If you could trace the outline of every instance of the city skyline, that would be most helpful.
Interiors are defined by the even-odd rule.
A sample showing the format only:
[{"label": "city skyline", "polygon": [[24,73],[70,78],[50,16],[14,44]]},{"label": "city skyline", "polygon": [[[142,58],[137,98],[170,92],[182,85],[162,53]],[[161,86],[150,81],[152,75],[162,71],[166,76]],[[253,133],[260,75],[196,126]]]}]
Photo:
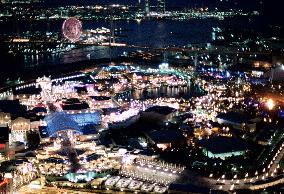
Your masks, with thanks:
[{"label": "city skyline", "polygon": [[[214,0],[187,0],[185,1],[181,0],[175,1],[165,0],[166,4],[170,6],[174,6],[187,7],[187,4],[189,7],[196,6],[202,6],[200,5],[206,6],[235,5],[239,5],[244,7],[246,6],[250,7],[251,6],[255,6],[265,4],[269,1],[265,0],[262,0],[264,1],[258,0],[247,1],[235,0],[226,1]],[[62,4],[114,4],[121,4],[134,5],[138,5],[140,1],[140,3],[144,3],[146,1],[142,0],[109,0],[104,1],[98,0],[88,0],[80,1],[76,0],[66,1],[57,1],[43,0],[42,2],[49,4],[49,3]],[[158,4],[158,0],[151,0],[150,3],[152,5],[156,5]],[[10,2],[10,0],[4,0],[1,2]],[[27,0],[20,0],[17,2],[24,2]],[[35,2],[41,2],[36,0]]]},{"label": "city skyline", "polygon": [[[222,9],[242,9],[251,11],[256,10],[260,11],[265,14],[267,18],[269,18],[277,23],[284,23],[280,18],[281,14],[281,6],[276,6],[278,5],[268,0],[252,0],[248,1],[238,0],[223,1],[217,0],[189,0],[183,1],[185,0],[179,0],[175,1],[165,0],[166,4],[168,8],[189,8],[208,7],[211,9],[217,8]],[[43,0],[44,4],[49,5],[71,5],[69,4],[76,5],[76,4],[81,5],[106,4],[124,4],[132,6],[137,6],[139,3],[139,0],[108,0],[104,1],[96,0],[90,0],[80,1],[76,0],[66,1],[59,1]],[[158,0],[152,0],[148,2],[150,6],[158,6]],[[141,0],[140,3],[145,4],[145,0]]]}]

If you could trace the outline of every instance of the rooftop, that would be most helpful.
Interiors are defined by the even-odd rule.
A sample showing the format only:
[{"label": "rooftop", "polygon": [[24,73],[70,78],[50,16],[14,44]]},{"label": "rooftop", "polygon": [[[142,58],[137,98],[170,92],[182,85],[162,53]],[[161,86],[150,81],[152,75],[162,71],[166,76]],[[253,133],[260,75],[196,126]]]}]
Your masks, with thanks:
[{"label": "rooftop", "polygon": [[112,97],[104,96],[90,96],[90,98],[94,99],[92,100],[101,101],[110,100],[111,98]]},{"label": "rooftop", "polygon": [[182,142],[184,138],[180,131],[174,130],[163,130],[159,131],[153,131],[147,134],[150,139],[157,144],[160,143],[167,143],[178,142]]},{"label": "rooftop", "polygon": [[226,113],[221,113],[216,117],[218,118],[226,120],[237,123],[246,123],[251,122],[249,121],[253,118],[248,115],[243,113],[237,112],[228,112]]},{"label": "rooftop", "polygon": [[26,107],[20,104],[19,100],[0,100],[0,112],[10,113],[11,114],[13,118],[22,117],[26,114]]},{"label": "rooftop", "polygon": [[47,116],[45,119],[47,123],[47,130],[49,135],[51,136],[55,136],[57,132],[61,131],[62,130],[74,130],[78,132],[82,132],[80,131],[80,127],[68,114],[60,112],[56,112]]},{"label": "rooftop", "polygon": [[9,127],[7,126],[5,127],[0,127],[0,144],[3,144],[9,141]]},{"label": "rooftop", "polygon": [[101,116],[99,112],[88,113],[74,114],[67,114],[63,112],[56,112],[45,117],[45,121],[47,122],[47,130],[43,128],[42,127],[40,131],[42,137],[42,134],[45,138],[47,134],[48,135],[52,136],[56,135],[56,132],[63,130],[74,130],[78,132],[86,134],[95,133],[96,131],[94,127],[94,125],[96,125],[100,124],[101,120]]},{"label": "rooftop", "polygon": [[81,110],[88,109],[89,107],[89,105],[88,104],[83,102],[83,103],[68,104],[66,104],[62,106],[63,110]]},{"label": "rooftop", "polygon": [[36,94],[34,95],[39,95],[41,91],[41,88],[37,88],[34,86],[30,87],[29,87],[13,91],[13,94],[16,95],[25,94],[32,95]]},{"label": "rooftop", "polygon": [[160,114],[167,115],[173,112],[174,112],[175,109],[167,106],[154,106],[149,108],[144,112],[154,112]]},{"label": "rooftop", "polygon": [[203,139],[199,141],[200,145],[205,148],[209,151],[215,154],[227,153],[237,151],[245,151],[249,149],[249,147],[247,143],[240,139],[236,138],[232,138],[226,137],[217,136],[207,139]]}]

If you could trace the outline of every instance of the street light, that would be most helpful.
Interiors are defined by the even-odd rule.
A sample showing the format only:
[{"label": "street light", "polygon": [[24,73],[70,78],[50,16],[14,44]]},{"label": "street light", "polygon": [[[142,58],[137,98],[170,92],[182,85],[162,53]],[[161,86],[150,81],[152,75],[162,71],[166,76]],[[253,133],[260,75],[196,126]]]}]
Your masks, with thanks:
[{"label": "street light", "polygon": [[272,110],[274,108],[275,104],[273,100],[272,99],[268,99],[268,100],[266,104],[269,110]]}]

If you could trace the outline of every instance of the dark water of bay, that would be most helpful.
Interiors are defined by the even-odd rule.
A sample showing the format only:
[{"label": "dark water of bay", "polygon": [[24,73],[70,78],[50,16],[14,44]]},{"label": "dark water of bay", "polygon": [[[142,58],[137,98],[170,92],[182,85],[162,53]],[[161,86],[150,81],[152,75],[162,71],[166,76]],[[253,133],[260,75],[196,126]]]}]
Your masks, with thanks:
[{"label": "dark water of bay", "polygon": [[[241,28],[247,27],[256,30],[267,31],[269,25],[264,21],[262,17],[245,17],[228,18],[224,20],[206,19],[195,19],[184,21],[162,20],[142,20],[140,23],[136,21],[115,21],[114,24],[116,29],[122,29],[117,34],[116,42],[126,43],[130,45],[148,46],[158,48],[170,46],[184,46],[189,44],[202,43],[206,43],[211,41],[212,27]],[[18,60],[16,66],[20,69],[31,69],[35,67],[54,65],[64,65],[70,63],[91,59],[112,58],[119,56],[125,51],[130,51],[126,48],[111,49],[107,47],[90,46],[88,47],[80,48],[53,54],[49,54],[27,55]],[[0,23],[0,34],[14,34],[17,32],[33,31],[45,32],[49,31],[54,32],[61,32],[61,26],[64,21],[50,21],[48,22],[22,22],[18,23],[15,30],[15,25],[8,23]],[[109,28],[110,26],[109,21],[83,21],[83,29],[95,29],[99,27],[104,27]]]}]

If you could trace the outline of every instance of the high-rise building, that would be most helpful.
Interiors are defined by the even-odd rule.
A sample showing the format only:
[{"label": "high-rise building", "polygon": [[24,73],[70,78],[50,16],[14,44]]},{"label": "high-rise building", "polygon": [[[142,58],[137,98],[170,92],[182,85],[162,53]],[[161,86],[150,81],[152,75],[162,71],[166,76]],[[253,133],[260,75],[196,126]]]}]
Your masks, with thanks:
[{"label": "high-rise building", "polygon": [[137,5],[138,11],[142,11],[143,9],[143,3],[142,5],[141,0],[138,0],[138,4]]},{"label": "high-rise building", "polygon": [[160,13],[165,13],[165,3],[166,5],[165,0],[157,0],[157,12]]},{"label": "high-rise building", "polygon": [[146,15],[149,15],[150,11],[149,0],[145,0],[145,11]]}]

